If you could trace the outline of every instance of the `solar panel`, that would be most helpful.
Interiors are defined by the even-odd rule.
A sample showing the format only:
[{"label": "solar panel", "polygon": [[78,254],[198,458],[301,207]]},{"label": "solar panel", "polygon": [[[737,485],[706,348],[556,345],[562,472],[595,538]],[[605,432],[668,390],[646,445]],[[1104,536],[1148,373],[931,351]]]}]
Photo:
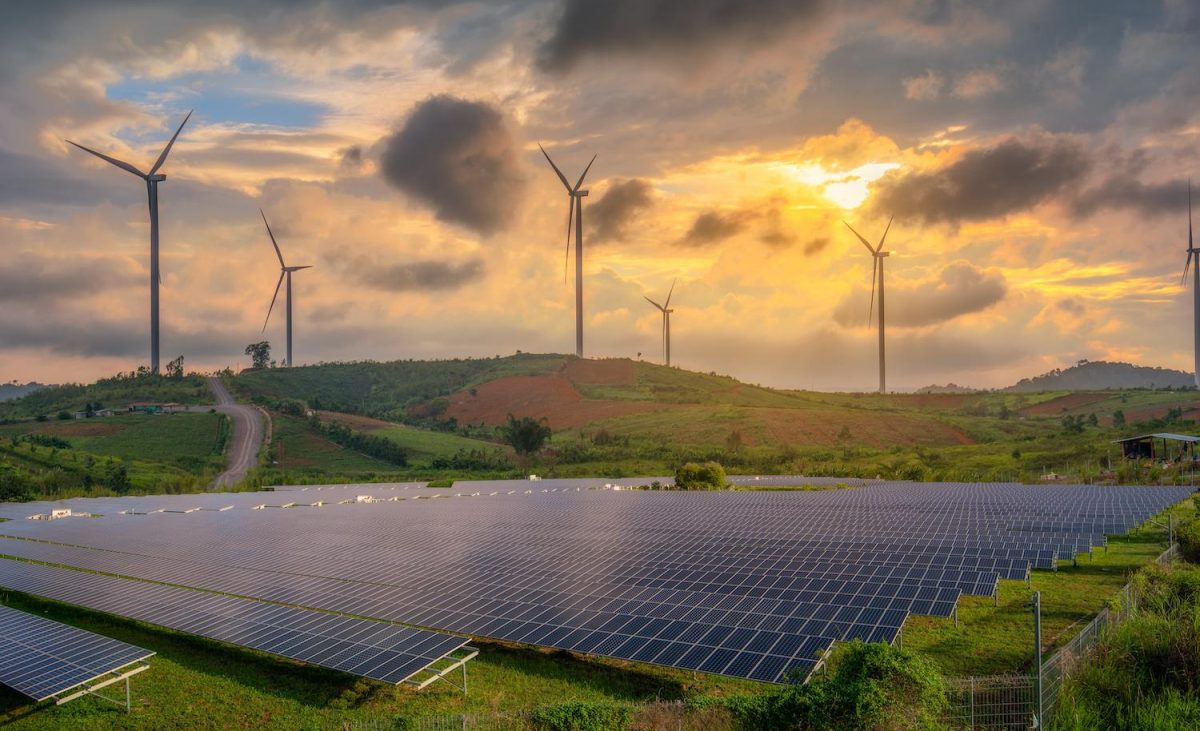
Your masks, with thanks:
[{"label": "solar panel", "polygon": [[[104,519],[4,524],[0,532],[68,545],[0,540],[0,553],[267,600],[485,637],[750,678],[779,681],[792,667],[806,673],[836,639],[894,640],[909,613],[949,617],[962,593],[993,595],[999,578],[1025,579],[1032,567],[1049,569],[1098,543],[1109,526],[1131,527],[1190,494],[1190,489],[899,483],[877,483],[854,490],[710,493],[607,490],[596,480],[459,483],[454,490],[390,489],[388,502],[305,509],[205,511],[140,515],[106,513],[103,500],[83,502]],[[321,487],[320,493],[355,496],[370,486]],[[156,497],[158,507],[193,502],[197,496]]]},{"label": "solar panel", "polygon": [[394,684],[402,682],[467,643],[465,638],[379,622],[328,614],[244,599],[11,560],[0,560],[0,586],[121,616]]},{"label": "solar panel", "polygon": [[38,701],[46,700],[137,662],[145,660],[155,654],[151,651],[5,606],[0,606],[0,683]]}]

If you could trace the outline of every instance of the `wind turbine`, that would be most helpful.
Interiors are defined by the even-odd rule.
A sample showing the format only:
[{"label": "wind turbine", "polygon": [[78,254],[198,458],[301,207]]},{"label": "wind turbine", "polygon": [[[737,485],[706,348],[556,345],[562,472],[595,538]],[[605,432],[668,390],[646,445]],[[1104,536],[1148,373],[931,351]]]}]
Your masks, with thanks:
[{"label": "wind turbine", "polygon": [[583,277],[583,250],[582,199],[588,195],[588,191],[580,188],[596,156],[591,159],[576,183],[573,187],[539,143],[540,149],[569,194],[569,210],[566,245],[566,257],[564,261],[564,278],[570,252],[572,219],[575,225],[576,263],[575,271],[576,277],[575,287],[576,301],[576,356],[583,358],[583,295],[582,291]]},{"label": "wind turbine", "polygon": [[648,302],[661,311],[663,319],[662,326],[662,335],[665,364],[669,367],[671,362],[670,335],[670,314],[674,311],[669,306],[670,301],[676,281],[674,279],[664,304],[661,305],[647,297],[643,296]]},{"label": "wind turbine", "polygon": [[279,247],[261,208],[260,210],[263,220],[281,267],[281,273],[263,327],[264,333],[281,286],[286,276],[287,283],[286,298],[286,367],[292,367],[293,361],[292,334],[293,330],[292,323],[293,306],[292,289],[292,273],[304,269],[311,268],[311,265],[299,266],[286,266]]},{"label": "wind turbine", "polygon": [[889,217],[889,221],[877,246],[872,247],[863,236],[847,223],[843,222],[871,253],[873,260],[873,273],[871,303],[869,310],[869,325],[873,315],[876,283],[878,280],[878,306],[879,328],[878,340],[879,358],[879,393],[886,393],[885,323],[884,259],[892,252],[882,250],[893,219]]},{"label": "wind turbine", "polygon": [[1180,282],[1185,288],[1189,267],[1193,273],[1194,315],[1193,327],[1194,331],[1194,378],[1196,385],[1200,388],[1200,250],[1194,246],[1192,228],[1192,214],[1190,177],[1188,183],[1188,246],[1184,272]]},{"label": "wind turbine", "polygon": [[160,351],[159,322],[159,287],[161,280],[159,265],[159,229],[158,184],[166,179],[166,175],[158,173],[185,124],[193,111],[189,111],[148,172],[143,172],[130,164],[106,155],[69,140],[68,143],[141,178],[146,182],[149,205],[151,250],[150,257],[151,301],[150,305],[151,333],[151,368],[154,373],[159,373]]}]

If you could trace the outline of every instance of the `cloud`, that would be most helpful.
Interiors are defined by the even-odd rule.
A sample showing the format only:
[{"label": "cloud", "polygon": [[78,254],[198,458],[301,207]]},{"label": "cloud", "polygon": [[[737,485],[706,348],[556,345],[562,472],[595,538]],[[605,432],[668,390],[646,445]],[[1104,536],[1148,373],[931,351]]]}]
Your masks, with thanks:
[{"label": "cloud", "polygon": [[452,290],[483,278],[486,269],[483,260],[475,258],[460,262],[446,262],[431,260],[381,265],[377,262],[360,260],[355,265],[355,277],[360,283],[379,289],[392,292]]},{"label": "cloud", "polygon": [[421,102],[413,111],[399,130],[386,140],[381,162],[383,177],[394,187],[431,206],[440,220],[462,224],[484,234],[494,233],[509,226],[521,200],[520,194],[524,181],[519,168],[516,145],[499,110],[488,104],[439,94]]},{"label": "cloud", "polygon": [[105,193],[102,187],[89,181],[85,173],[73,174],[44,159],[10,152],[0,149],[0,202],[0,208],[15,205],[44,204],[88,205],[104,199]]},{"label": "cloud", "polygon": [[803,248],[803,252],[805,256],[812,256],[824,250],[829,244],[831,240],[827,237],[816,237],[807,242]]},{"label": "cloud", "polygon": [[562,71],[572,69],[584,56],[606,54],[681,53],[685,54],[707,52],[717,43],[738,42],[758,46],[781,37],[796,22],[816,19],[823,5],[817,0],[607,0],[601,3],[590,0],[568,0],[551,36],[541,49],[539,63],[545,70]]},{"label": "cloud", "polygon": [[51,258],[28,254],[19,256],[4,257],[0,273],[0,302],[21,305],[37,304],[54,305],[69,300],[85,298],[120,287],[145,282],[142,275],[127,268],[118,267],[111,261],[97,258],[61,257]]},{"label": "cloud", "polygon": [[[888,284],[887,325],[897,327],[922,327],[945,322],[966,314],[982,311],[1001,301],[1007,295],[1007,282],[1001,273],[982,270],[962,260],[947,265],[935,278],[911,283],[901,281]],[[845,328],[867,324],[871,297],[865,287],[856,287],[854,291],[840,302],[834,310],[834,320]]]},{"label": "cloud", "polygon": [[1091,166],[1082,146],[1071,138],[1040,134],[1023,139],[1013,137],[991,147],[971,150],[944,168],[930,172],[893,173],[883,178],[874,202],[876,210],[895,214],[898,219],[919,219],[929,223],[991,219],[1026,210],[1058,194],[1069,184],[1079,181]]},{"label": "cloud", "polygon": [[1176,180],[1159,183],[1144,183],[1134,178],[1113,176],[1094,187],[1081,193],[1071,204],[1072,210],[1079,215],[1090,215],[1101,209],[1126,209],[1150,215],[1182,211],[1187,207],[1187,183],[1183,180]]},{"label": "cloud", "polygon": [[352,145],[338,151],[339,165],[342,170],[350,172],[356,172],[362,169],[365,162],[362,147],[358,145]]},{"label": "cloud", "polygon": [[703,247],[721,242],[741,232],[747,227],[754,215],[748,211],[714,211],[706,211],[697,216],[689,229],[679,241],[681,245],[692,247]]},{"label": "cloud", "polygon": [[940,94],[945,83],[944,79],[940,74],[928,69],[924,74],[904,80],[903,84],[906,98],[913,100],[929,100],[936,99]]},{"label": "cloud", "polygon": [[1000,93],[1007,88],[1006,76],[1002,70],[996,69],[976,69],[961,76],[955,83],[953,92],[955,96],[966,99],[978,99]]},{"label": "cloud", "polygon": [[611,184],[599,200],[587,207],[587,222],[591,232],[591,240],[595,242],[624,240],[626,234],[625,227],[638,213],[651,205],[653,188],[647,181],[637,178],[625,180],[618,180]]}]

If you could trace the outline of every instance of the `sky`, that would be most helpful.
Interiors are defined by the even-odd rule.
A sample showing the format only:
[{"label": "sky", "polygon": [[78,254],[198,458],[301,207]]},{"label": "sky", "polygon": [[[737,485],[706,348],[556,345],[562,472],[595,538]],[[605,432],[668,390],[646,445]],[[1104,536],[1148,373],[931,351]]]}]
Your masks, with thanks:
[{"label": "sky", "polygon": [[568,195],[538,149],[539,142],[573,181],[596,155],[584,186],[585,355],[661,360],[660,315],[643,297],[662,300],[673,283],[672,358],[675,365],[777,387],[857,391],[877,384],[876,330],[869,321],[873,259],[843,221],[876,243],[892,218],[885,248],[889,385],[899,390],[946,382],[993,388],[1082,359],[1127,361],[1192,371],[1191,291],[1179,286],[1187,243],[1187,179],[1200,168],[1200,1],[969,0],[545,0],[410,2],[14,0],[0,8],[0,381],[87,381],[149,363],[149,227],[143,182],[65,143],[66,138],[147,168],[190,109],[195,111],[160,172],[163,362],[183,354],[189,369],[246,368],[245,345],[265,338],[283,355],[282,302],[262,329],[280,269],[258,211],[265,211],[289,265],[313,265],[294,275],[296,363],[489,356],[574,350],[574,284],[564,277]]}]

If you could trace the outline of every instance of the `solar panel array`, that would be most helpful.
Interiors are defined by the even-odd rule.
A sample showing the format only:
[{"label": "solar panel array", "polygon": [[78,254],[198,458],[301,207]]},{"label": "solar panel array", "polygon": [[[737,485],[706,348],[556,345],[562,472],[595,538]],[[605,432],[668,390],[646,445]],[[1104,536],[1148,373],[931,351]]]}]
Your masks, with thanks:
[{"label": "solar panel array", "polygon": [[[1046,568],[1105,542],[1105,533],[1123,532],[1190,494],[1189,488],[1157,488],[881,483],[853,490],[711,493],[597,490],[595,484],[520,481],[458,484],[452,490],[394,489],[389,502],[299,509],[108,515],[104,519],[8,523],[0,532],[51,540],[66,546],[0,540],[0,552],[97,570],[479,636],[768,681],[811,670],[834,640],[894,640],[909,613],[949,617],[962,593],[992,595],[1000,578],[1024,579],[1031,567]],[[345,495],[371,487],[349,486]]]},{"label": "solar panel array", "polygon": [[121,616],[393,684],[400,683],[467,643],[465,638],[369,620],[353,618],[157,584],[11,560],[0,560],[0,586]]},{"label": "solar panel array", "polygon": [[154,652],[9,607],[0,605],[0,683],[38,701],[45,700],[126,666],[153,656]]}]

